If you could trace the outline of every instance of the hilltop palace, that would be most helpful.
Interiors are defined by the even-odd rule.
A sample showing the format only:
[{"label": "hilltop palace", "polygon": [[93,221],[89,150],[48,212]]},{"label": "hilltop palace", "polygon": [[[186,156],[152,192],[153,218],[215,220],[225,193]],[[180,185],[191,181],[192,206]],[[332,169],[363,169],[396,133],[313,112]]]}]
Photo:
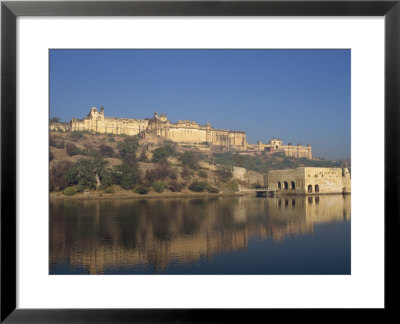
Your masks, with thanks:
[{"label": "hilltop palace", "polygon": [[243,154],[260,154],[264,152],[268,154],[279,153],[279,152],[291,157],[312,159],[312,154],[311,145],[303,146],[299,144],[295,146],[290,143],[286,145],[279,139],[273,138],[266,144],[259,141],[255,144],[249,144],[246,140],[246,133],[242,131],[238,131],[218,129],[213,128],[210,124],[200,125],[192,121],[180,121],[173,123],[168,120],[165,114],[154,113],[153,118],[139,119],[104,117],[104,106],[99,111],[93,106],[87,116],[82,119],[73,118],[69,123],[51,123],[50,130],[69,131],[85,131],[101,133],[136,135],[150,142],[155,142],[160,139],[173,141],[179,145],[190,145],[196,147],[201,150],[206,150],[211,148],[215,150],[225,151],[232,150],[241,152]]}]

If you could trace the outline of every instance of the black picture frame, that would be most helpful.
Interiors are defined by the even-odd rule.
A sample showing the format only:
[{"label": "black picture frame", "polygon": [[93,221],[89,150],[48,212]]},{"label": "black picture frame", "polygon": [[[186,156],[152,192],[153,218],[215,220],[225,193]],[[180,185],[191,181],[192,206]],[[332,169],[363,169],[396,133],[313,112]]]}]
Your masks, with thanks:
[{"label": "black picture frame", "polygon": [[[10,323],[79,323],[182,322],[234,322],[244,315],[252,322],[258,318],[263,318],[266,310],[189,309],[16,309],[17,294],[16,289],[16,163],[16,19],[19,16],[385,16],[385,218],[385,309],[385,313],[396,310],[396,295],[399,281],[395,265],[400,227],[399,216],[400,198],[399,191],[400,183],[399,164],[400,148],[399,141],[400,113],[400,0],[362,1],[284,1],[262,1],[128,1],[122,2],[98,1],[1,1],[1,8],[1,318],[1,322]],[[376,310],[381,314],[382,310]]]}]

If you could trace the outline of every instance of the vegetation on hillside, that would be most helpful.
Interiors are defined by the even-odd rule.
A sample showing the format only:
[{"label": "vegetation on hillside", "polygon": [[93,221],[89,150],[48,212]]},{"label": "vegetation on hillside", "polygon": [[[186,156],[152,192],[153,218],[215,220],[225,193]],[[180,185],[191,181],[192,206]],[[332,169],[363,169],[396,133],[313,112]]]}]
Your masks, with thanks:
[{"label": "vegetation on hillside", "polygon": [[[49,140],[50,149],[49,153],[50,167],[50,191],[61,192],[65,195],[71,195],[88,190],[98,190],[105,194],[110,194],[120,190],[127,190],[145,195],[150,192],[161,193],[166,191],[173,192],[202,192],[206,193],[231,192],[236,192],[239,184],[255,187],[261,185],[256,183],[245,183],[233,178],[233,167],[241,167],[261,173],[276,169],[295,168],[301,166],[330,167],[341,167],[343,162],[339,161],[296,159],[279,154],[250,156],[230,152],[207,155],[194,152],[189,148],[178,147],[173,142],[164,142],[157,147],[141,143],[140,139],[136,136],[105,134],[94,134],[79,131],[69,133],[51,132]],[[215,165],[206,169],[203,162],[208,162]]]},{"label": "vegetation on hillside", "polygon": [[271,170],[285,169],[301,167],[343,167],[343,161],[319,160],[311,160],[304,158],[298,158],[288,157],[279,153],[272,155],[258,155],[256,156],[242,155],[230,152],[223,153],[215,153],[213,156],[213,161],[218,164],[228,165],[232,166],[241,167],[261,173],[265,173]]}]

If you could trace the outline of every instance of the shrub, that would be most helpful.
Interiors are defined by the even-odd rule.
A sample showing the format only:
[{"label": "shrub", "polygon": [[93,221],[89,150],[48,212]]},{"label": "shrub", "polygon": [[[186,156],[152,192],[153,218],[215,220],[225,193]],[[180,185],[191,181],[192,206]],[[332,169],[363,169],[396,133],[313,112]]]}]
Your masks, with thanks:
[{"label": "shrub", "polygon": [[50,119],[50,123],[59,123],[61,119],[58,117],[54,117]]},{"label": "shrub", "polygon": [[53,153],[49,150],[49,161],[51,161],[55,158],[54,157]]},{"label": "shrub", "polygon": [[219,189],[215,187],[211,186],[210,185],[207,189],[208,192],[211,193],[219,193]]},{"label": "shrub", "polygon": [[191,172],[187,167],[183,167],[182,172],[181,170],[181,174],[182,178],[187,179],[189,179],[191,176]]},{"label": "shrub", "polygon": [[180,160],[183,166],[190,168],[195,170],[198,169],[198,163],[199,159],[197,155],[192,152],[185,152],[179,156],[179,160]]},{"label": "shrub", "polygon": [[76,194],[77,191],[75,187],[71,186],[72,187],[68,187],[63,190],[63,194],[66,195],[71,196],[75,194]]},{"label": "shrub", "polygon": [[196,192],[202,192],[208,189],[209,185],[207,182],[201,182],[195,181],[189,186],[189,190]]},{"label": "shrub", "polygon": [[166,187],[166,183],[162,181],[157,181],[153,183],[153,188],[156,192],[160,193],[163,192]]},{"label": "shrub", "polygon": [[207,178],[208,177],[207,173],[203,170],[202,170],[198,172],[198,176],[200,176],[202,178]]},{"label": "shrub", "polygon": [[139,186],[135,189],[135,193],[136,192],[140,194],[147,194],[149,192],[149,188],[145,186]]},{"label": "shrub", "polygon": [[63,149],[65,144],[65,142],[63,141],[56,141],[54,137],[50,136],[49,139],[49,145],[57,148]]},{"label": "shrub", "polygon": [[172,179],[177,180],[177,169],[175,168],[173,169],[171,169],[170,172],[169,177]]},{"label": "shrub", "polygon": [[110,146],[103,144],[101,144],[99,148],[100,152],[100,154],[104,157],[113,157],[115,156],[115,152],[113,148]]},{"label": "shrub", "polygon": [[227,182],[232,178],[233,174],[233,167],[229,165],[225,165],[221,164],[223,165],[218,165],[217,168],[216,172],[223,182]]},{"label": "shrub", "polygon": [[112,187],[108,187],[104,189],[104,193],[114,193],[114,189]]},{"label": "shrub", "polygon": [[69,156],[72,156],[80,154],[81,152],[77,147],[75,144],[68,142],[66,145],[66,151]]},{"label": "shrub", "polygon": [[252,183],[251,186],[251,187],[255,189],[260,188],[262,187],[261,183],[257,180],[257,182],[256,183]]},{"label": "shrub", "polygon": [[179,182],[175,180],[170,180],[172,181],[168,182],[168,190],[169,190],[173,192],[180,192],[182,190],[182,186]]},{"label": "shrub", "polygon": [[51,136],[49,136],[49,145],[55,147],[56,146],[56,142],[54,138]]},{"label": "shrub", "polygon": [[57,148],[64,149],[65,145],[65,141],[57,141],[55,147]]},{"label": "shrub", "polygon": [[171,169],[167,163],[160,163],[157,168],[149,170],[146,171],[145,178],[146,182],[149,184],[153,183],[155,181],[165,179],[172,175],[174,175],[174,171]]},{"label": "shrub", "polygon": [[83,133],[85,132],[79,131],[74,131],[70,133],[70,138],[76,140],[77,140],[84,137]]},{"label": "shrub", "polygon": [[229,189],[234,191],[238,191],[239,189],[238,184],[235,182],[230,182],[228,186]]},{"label": "shrub", "polygon": [[146,149],[144,148],[142,148],[140,155],[139,161],[143,162],[147,162],[148,161],[146,153]]}]

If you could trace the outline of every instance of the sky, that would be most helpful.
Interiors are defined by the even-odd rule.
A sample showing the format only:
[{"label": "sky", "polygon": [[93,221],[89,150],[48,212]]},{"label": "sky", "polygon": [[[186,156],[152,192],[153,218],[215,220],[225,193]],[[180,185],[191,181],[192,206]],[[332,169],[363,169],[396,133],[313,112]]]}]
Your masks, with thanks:
[{"label": "sky", "polygon": [[212,127],[216,128],[246,131],[248,142],[254,144],[260,139],[264,144],[274,137],[293,144],[312,145],[313,156],[329,159],[350,159],[351,50],[345,50],[189,50],[157,50],[50,50],[50,117],[59,117],[63,121],[70,121],[73,117],[81,119],[88,114],[91,107],[104,107],[106,117],[134,118],[141,119],[152,117],[154,112],[164,113],[171,122],[182,120],[195,121],[201,125],[210,122]]}]

